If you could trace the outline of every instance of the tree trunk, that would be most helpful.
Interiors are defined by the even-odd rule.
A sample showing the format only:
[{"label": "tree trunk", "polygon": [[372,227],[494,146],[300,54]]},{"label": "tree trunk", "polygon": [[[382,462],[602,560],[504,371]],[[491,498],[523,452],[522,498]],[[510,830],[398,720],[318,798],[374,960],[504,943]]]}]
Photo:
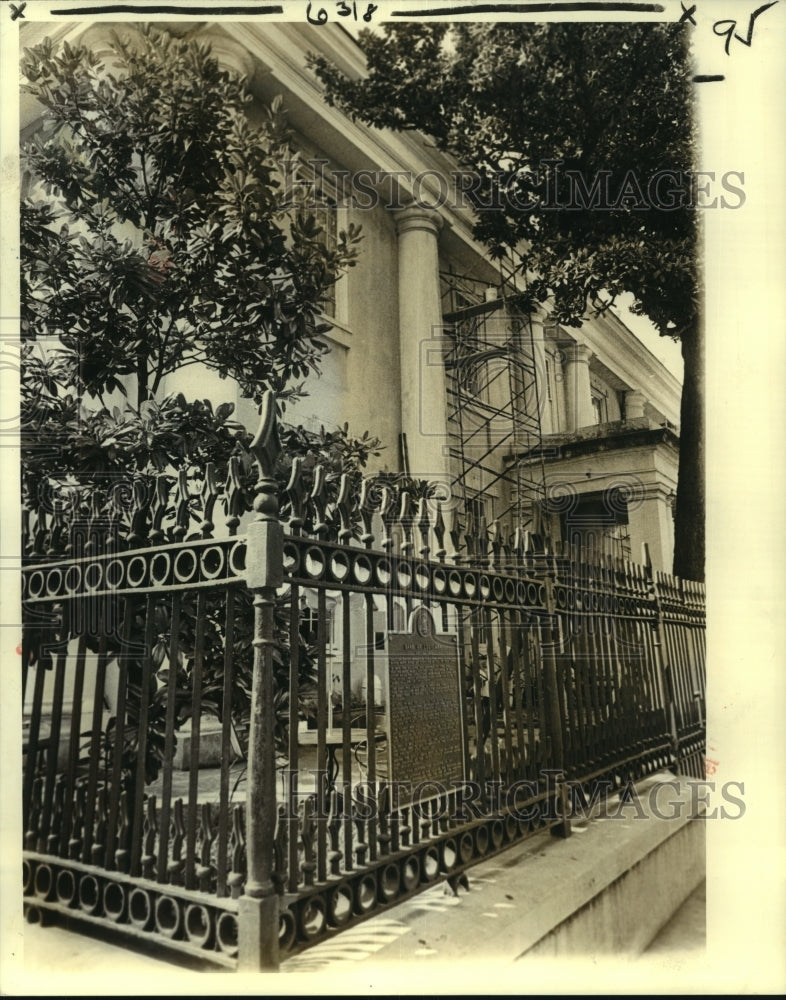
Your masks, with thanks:
[{"label": "tree trunk", "polygon": [[675,545],[673,569],[674,574],[686,579],[704,581],[705,567],[705,417],[704,374],[704,332],[702,320],[698,320],[694,327],[683,335],[681,345],[684,364],[684,377],[681,401],[679,466],[675,521]]},{"label": "tree trunk", "polygon": [[148,366],[147,368],[148,359],[146,353],[140,353],[137,357],[137,408],[149,398],[148,385]]}]

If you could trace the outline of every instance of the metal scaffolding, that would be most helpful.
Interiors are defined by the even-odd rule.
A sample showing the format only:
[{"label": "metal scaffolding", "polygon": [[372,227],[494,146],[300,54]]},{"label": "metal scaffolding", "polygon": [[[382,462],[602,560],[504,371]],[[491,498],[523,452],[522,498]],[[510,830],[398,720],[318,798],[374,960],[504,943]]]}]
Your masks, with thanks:
[{"label": "metal scaffolding", "polygon": [[476,521],[497,522],[502,533],[510,536],[517,529],[539,532],[546,499],[537,361],[530,317],[515,306],[517,296],[509,294],[503,281],[501,289],[452,273],[442,273],[444,334],[449,344],[446,355],[449,439],[453,496],[462,500],[469,516]]}]

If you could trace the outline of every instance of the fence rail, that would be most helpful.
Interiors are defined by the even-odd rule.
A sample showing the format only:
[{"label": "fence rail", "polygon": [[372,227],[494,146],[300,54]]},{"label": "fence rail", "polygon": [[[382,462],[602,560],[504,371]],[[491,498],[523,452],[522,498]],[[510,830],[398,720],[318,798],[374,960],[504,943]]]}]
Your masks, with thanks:
[{"label": "fence rail", "polygon": [[[630,780],[665,767],[702,777],[704,746],[704,588],[612,557],[587,560],[544,539],[461,521],[447,504],[383,483],[306,471],[295,459],[284,491],[275,482],[279,453],[273,399],[268,396],[252,451],[257,476],[243,485],[237,460],[220,490],[211,470],[201,485],[161,480],[151,492],[134,486],[111,511],[41,510],[31,524],[23,574],[24,818],[24,894],[30,919],[50,912],[110,926],[221,965],[274,969],[282,958],[444,878],[452,879],[489,854],[541,829],[570,833],[568,791],[619,790]],[[224,525],[212,523],[218,502],[226,508]]]}]

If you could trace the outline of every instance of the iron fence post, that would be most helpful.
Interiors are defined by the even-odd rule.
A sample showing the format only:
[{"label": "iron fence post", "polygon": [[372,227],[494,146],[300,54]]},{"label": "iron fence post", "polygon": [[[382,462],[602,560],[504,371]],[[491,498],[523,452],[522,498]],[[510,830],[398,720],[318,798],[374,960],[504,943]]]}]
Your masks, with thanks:
[{"label": "iron fence post", "polygon": [[275,592],[283,580],[283,530],[279,521],[274,466],[281,449],[278,438],[274,394],[267,392],[262,402],[259,428],[250,449],[254,457],[259,475],[253,507],[255,517],[247,529],[246,584],[254,595],[254,657],[249,741],[246,809],[247,878],[244,896],[240,897],[238,915],[238,963],[242,971],[277,971],[279,963],[279,899],[273,880],[274,841],[277,810],[275,781],[273,649]]}]

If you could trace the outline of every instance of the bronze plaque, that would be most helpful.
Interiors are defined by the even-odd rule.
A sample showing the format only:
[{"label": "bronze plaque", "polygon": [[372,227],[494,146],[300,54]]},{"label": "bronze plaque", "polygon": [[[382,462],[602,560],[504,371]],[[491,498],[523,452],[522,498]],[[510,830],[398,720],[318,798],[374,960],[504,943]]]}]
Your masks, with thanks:
[{"label": "bronze plaque", "polygon": [[[463,780],[462,711],[456,636],[435,634],[433,618],[427,608],[418,608],[411,614],[408,633],[389,633],[389,734],[391,779],[411,783],[413,790],[420,786],[420,798],[430,798],[439,793],[440,789],[451,790],[451,782]],[[406,802],[408,795],[402,790],[399,799]],[[437,787],[425,787],[426,782]]]}]

